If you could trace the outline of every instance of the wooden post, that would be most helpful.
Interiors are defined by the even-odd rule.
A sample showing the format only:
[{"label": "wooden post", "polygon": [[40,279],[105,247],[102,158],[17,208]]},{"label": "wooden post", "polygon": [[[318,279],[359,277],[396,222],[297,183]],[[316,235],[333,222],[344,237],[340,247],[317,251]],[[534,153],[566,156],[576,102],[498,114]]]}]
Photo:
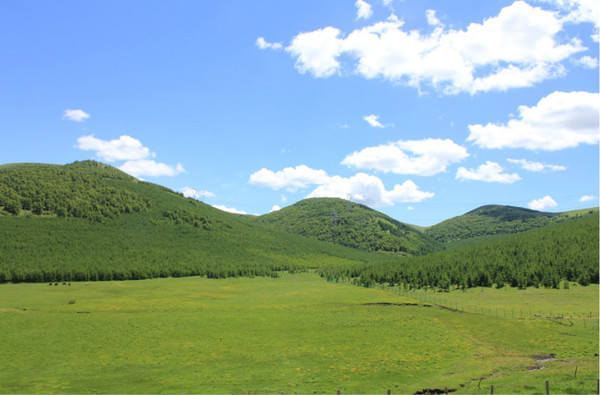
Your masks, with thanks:
[{"label": "wooden post", "polygon": [[446,385],[445,390],[445,395],[448,395],[448,388]]},{"label": "wooden post", "polygon": [[391,395],[391,391],[389,388],[387,391],[387,395]]},{"label": "wooden post", "polygon": [[337,395],[340,395],[340,390],[338,388],[337,392]]},{"label": "wooden post", "polygon": [[549,395],[550,391],[549,393],[549,382],[547,379],[545,383],[546,385],[546,395]]},{"label": "wooden post", "polygon": [[491,388],[491,395],[493,395],[494,391],[494,387],[492,383]]},{"label": "wooden post", "polygon": [[578,367],[577,365],[574,373],[574,378],[576,378],[576,376]]}]

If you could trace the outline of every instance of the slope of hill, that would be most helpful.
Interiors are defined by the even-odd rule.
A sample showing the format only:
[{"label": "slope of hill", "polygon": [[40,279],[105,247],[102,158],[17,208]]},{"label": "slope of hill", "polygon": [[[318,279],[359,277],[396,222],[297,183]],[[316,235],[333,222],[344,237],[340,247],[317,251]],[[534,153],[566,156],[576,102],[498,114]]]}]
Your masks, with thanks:
[{"label": "slope of hill", "polygon": [[407,254],[412,255],[421,255],[441,249],[437,243],[411,226],[404,224],[366,206],[335,198],[313,198],[304,200],[280,210],[259,217],[257,221],[283,231],[310,237],[362,250]]},{"label": "slope of hill", "polygon": [[379,259],[376,255],[277,231],[240,216],[227,213],[154,184],[139,181],[112,167],[91,161],[62,165],[18,164],[0,166],[0,282],[133,279],[172,276],[200,275],[212,277],[251,276],[257,275],[276,276],[279,270],[304,270],[310,267],[318,267],[325,263],[360,262]]},{"label": "slope of hill", "polygon": [[489,236],[513,234],[562,222],[578,217],[585,216],[598,211],[598,209],[580,210],[576,212],[556,213],[547,213],[518,207],[495,205],[485,205],[460,216],[446,220],[425,230],[425,234],[441,243],[449,243],[476,238],[481,239]]},{"label": "slope of hill", "polygon": [[563,280],[576,281],[582,285],[599,282],[599,221],[598,213],[528,231],[518,234],[510,235],[494,240],[447,250],[423,256],[398,259],[358,266],[352,265],[345,267],[341,266],[321,269],[321,275],[330,278],[355,278],[357,282],[369,286],[376,282],[402,285],[406,288],[435,288],[447,290],[451,287],[470,287],[495,285],[499,288],[507,284],[516,287],[541,286],[558,288]]}]

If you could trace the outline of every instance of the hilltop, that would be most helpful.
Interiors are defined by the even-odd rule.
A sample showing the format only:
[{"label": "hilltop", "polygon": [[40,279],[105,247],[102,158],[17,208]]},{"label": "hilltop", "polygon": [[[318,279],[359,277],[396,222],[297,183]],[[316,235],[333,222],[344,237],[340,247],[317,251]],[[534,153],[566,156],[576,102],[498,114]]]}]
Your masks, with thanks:
[{"label": "hilltop", "polygon": [[363,205],[336,198],[311,198],[257,218],[257,222],[271,226],[276,229],[363,250],[393,253],[399,253],[405,255],[421,255],[442,249],[437,242],[410,226],[393,219],[386,215]]},{"label": "hilltop", "polygon": [[572,212],[556,213],[547,213],[519,207],[496,205],[485,205],[462,215],[447,220],[428,228],[424,232],[433,239],[441,243],[450,243],[467,240],[475,241],[486,237],[519,233],[525,231],[563,222],[576,217],[580,217],[599,212],[598,209],[580,210]]}]

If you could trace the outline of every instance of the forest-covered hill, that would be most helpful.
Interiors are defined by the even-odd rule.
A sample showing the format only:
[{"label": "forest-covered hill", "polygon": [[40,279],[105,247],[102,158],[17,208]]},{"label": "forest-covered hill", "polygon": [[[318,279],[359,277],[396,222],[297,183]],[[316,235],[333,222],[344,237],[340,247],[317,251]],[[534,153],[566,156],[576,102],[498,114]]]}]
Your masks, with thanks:
[{"label": "forest-covered hill", "polygon": [[201,275],[212,277],[275,275],[281,270],[302,270],[321,266],[325,262],[364,262],[378,259],[377,255],[278,231],[244,217],[224,212],[155,184],[140,181],[112,167],[93,161],[87,161],[64,165],[17,164],[0,166],[0,281],[53,281],[130,279],[174,276]]},{"label": "forest-covered hill", "polygon": [[574,218],[597,213],[599,209],[581,210],[575,212],[553,213],[542,212],[518,207],[495,205],[486,205],[459,216],[444,221],[425,230],[425,234],[441,243],[453,243],[470,239],[480,239],[490,236],[513,234],[567,221]]},{"label": "forest-covered hill", "polygon": [[521,231],[538,226],[543,228],[491,241],[440,252],[440,244],[408,225],[403,224],[364,206],[338,199],[309,199],[273,213],[258,218],[227,213],[163,187],[136,179],[110,166],[92,160],[65,165],[16,164],[0,166],[0,282],[144,279],[156,277],[199,275],[214,278],[240,276],[277,276],[281,270],[299,271],[321,267],[323,275],[355,278],[362,283],[389,282],[421,287],[475,286],[507,283],[519,287],[530,285],[556,286],[562,279],[581,283],[598,282],[598,209],[552,215],[514,207],[486,206],[433,227],[427,233],[438,231],[440,241]]},{"label": "forest-covered hill", "polygon": [[404,224],[366,206],[337,198],[311,198],[257,218],[257,222],[269,225],[279,230],[310,237],[354,248],[370,251],[397,253],[404,255],[421,255],[442,249],[438,243],[409,225]]},{"label": "forest-covered hill", "polygon": [[350,278],[363,285],[369,286],[375,283],[387,283],[412,288],[426,287],[447,290],[451,287],[501,286],[508,285],[521,288],[530,286],[559,287],[562,281],[575,281],[583,285],[599,282],[599,217],[596,213],[568,221],[485,242],[451,249],[423,256],[358,265],[339,266],[321,269],[322,276],[332,278]]}]

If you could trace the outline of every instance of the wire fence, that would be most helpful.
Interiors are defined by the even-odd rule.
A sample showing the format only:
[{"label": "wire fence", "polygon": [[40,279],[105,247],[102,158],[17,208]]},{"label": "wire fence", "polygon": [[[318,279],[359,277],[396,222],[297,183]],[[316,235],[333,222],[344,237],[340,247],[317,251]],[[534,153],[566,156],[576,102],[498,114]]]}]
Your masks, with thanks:
[{"label": "wire fence", "polygon": [[544,310],[539,308],[525,307],[516,307],[508,308],[495,306],[483,303],[466,303],[448,298],[444,297],[442,293],[432,292],[421,292],[413,290],[406,290],[384,286],[380,286],[381,289],[392,291],[400,295],[419,300],[426,304],[435,306],[452,311],[458,312],[478,314],[493,316],[499,318],[530,319],[534,319],[538,318],[554,320],[558,323],[570,326],[575,325],[592,325],[599,326],[599,319],[598,311],[594,312],[592,311],[584,313],[580,312],[569,312],[564,309],[550,309]]},{"label": "wire fence", "polygon": [[[439,395],[443,394],[447,395],[450,393],[455,392],[458,390],[446,387],[443,389],[425,389],[412,393],[415,395]],[[536,393],[550,395],[551,393],[551,384],[550,380],[545,380],[545,384],[540,384],[539,388],[534,392]],[[489,388],[490,395],[493,395],[499,388],[491,384]],[[596,393],[600,395],[600,379],[592,379],[596,381],[597,387]],[[392,390],[388,389],[387,391],[380,394],[384,395],[393,395]],[[341,390],[337,390],[335,395],[344,395]],[[477,388],[480,390],[485,390],[485,388],[481,388],[481,380]],[[286,392],[281,392],[281,395],[286,395]],[[252,395],[252,392],[248,392],[248,395]],[[294,395],[298,395],[298,393],[294,393]],[[234,392],[233,395],[237,395]]]}]

